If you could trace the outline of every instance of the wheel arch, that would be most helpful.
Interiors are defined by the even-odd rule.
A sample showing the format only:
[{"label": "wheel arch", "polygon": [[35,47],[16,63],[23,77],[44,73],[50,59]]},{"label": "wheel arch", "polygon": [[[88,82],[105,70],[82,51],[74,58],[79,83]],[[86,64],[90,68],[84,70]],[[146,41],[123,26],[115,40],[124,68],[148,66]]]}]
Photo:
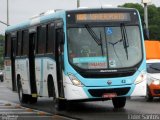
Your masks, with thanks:
[{"label": "wheel arch", "polygon": [[20,81],[21,76],[19,75],[21,74],[17,74],[16,77],[16,87],[18,91],[18,85]]},{"label": "wheel arch", "polygon": [[[58,93],[56,91],[56,86],[54,85],[56,85],[52,75],[50,73],[47,78],[47,86],[48,90],[47,88],[48,92],[48,96],[51,97],[55,96],[56,97]],[[55,91],[55,95],[53,94],[54,92],[52,91]],[[54,87],[53,88],[53,86],[54,86]]]}]

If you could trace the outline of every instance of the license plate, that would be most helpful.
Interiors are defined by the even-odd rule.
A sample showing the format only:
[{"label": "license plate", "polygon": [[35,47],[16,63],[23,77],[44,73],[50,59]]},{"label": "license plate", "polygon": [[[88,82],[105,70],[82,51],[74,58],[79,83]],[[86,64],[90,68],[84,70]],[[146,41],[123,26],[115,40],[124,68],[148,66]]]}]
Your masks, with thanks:
[{"label": "license plate", "polygon": [[117,97],[117,94],[115,93],[105,93],[101,96],[104,98],[112,98]]}]

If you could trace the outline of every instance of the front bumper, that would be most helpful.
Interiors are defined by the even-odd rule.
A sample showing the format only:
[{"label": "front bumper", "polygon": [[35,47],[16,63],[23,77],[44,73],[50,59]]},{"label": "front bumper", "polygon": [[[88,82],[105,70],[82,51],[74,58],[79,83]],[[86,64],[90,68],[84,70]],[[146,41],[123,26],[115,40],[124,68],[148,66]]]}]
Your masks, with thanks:
[{"label": "front bumper", "polygon": [[65,83],[64,86],[65,99],[70,100],[85,100],[89,99],[87,100],[96,99],[102,99],[103,101],[103,94],[106,93],[116,93],[118,97],[121,96],[127,97],[132,96],[146,96],[146,81],[144,81],[136,85],[135,84],[129,85],[117,86],[101,87],[78,87],[71,84]]},{"label": "front bumper", "polygon": [[147,84],[145,79],[144,81],[136,85],[133,86],[135,86],[133,91],[131,95],[132,96],[146,96],[146,92],[147,94],[146,90],[147,86],[146,88]]}]

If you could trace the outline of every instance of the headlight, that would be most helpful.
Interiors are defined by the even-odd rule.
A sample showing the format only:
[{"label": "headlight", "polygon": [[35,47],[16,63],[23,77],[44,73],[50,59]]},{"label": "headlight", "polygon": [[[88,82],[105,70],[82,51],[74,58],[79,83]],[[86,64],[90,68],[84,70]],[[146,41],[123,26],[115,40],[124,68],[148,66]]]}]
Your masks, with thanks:
[{"label": "headlight", "polygon": [[160,80],[154,78],[150,78],[150,79],[154,85],[160,85]]},{"label": "headlight", "polygon": [[141,72],[139,76],[137,78],[134,83],[137,84],[141,83],[142,82],[146,79],[146,72],[142,71],[144,72]]},{"label": "headlight", "polygon": [[73,84],[74,85],[80,87],[85,86],[81,83],[82,82],[78,80],[73,74],[69,73],[68,72],[68,76]]},{"label": "headlight", "polygon": [[153,82],[153,84],[158,85],[160,85],[160,81],[158,80],[157,80]]}]

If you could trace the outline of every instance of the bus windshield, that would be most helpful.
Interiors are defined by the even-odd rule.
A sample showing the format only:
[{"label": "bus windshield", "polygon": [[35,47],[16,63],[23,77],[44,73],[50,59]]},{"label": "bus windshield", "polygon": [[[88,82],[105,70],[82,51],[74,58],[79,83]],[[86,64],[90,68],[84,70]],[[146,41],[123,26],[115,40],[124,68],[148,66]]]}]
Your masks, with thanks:
[{"label": "bus windshield", "polygon": [[68,47],[69,61],[74,65],[80,68],[85,69],[111,69],[124,68],[131,67],[137,64],[141,61],[142,57],[141,39],[140,34],[139,26],[127,26],[123,25],[110,27],[106,26],[100,27],[93,27],[84,25],[84,27],[80,27],[68,28]]}]

